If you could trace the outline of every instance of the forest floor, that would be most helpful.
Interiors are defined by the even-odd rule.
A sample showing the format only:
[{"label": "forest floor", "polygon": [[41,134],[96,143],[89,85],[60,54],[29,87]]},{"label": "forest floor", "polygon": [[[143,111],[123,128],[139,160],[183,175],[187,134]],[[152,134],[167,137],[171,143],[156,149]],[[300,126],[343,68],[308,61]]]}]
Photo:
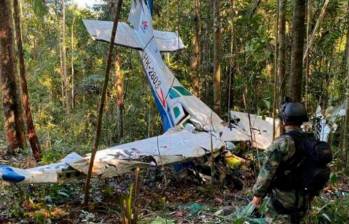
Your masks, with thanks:
[{"label": "forest floor", "polygon": [[[252,196],[251,189],[255,178],[251,169],[239,173],[239,178],[243,181],[244,185],[242,189],[238,189],[232,183],[220,185],[202,184],[196,178],[186,173],[177,173],[155,170],[147,170],[139,175],[139,187],[133,198],[129,197],[129,192],[134,183],[135,175],[131,174],[116,178],[99,180],[95,178],[92,183],[91,196],[91,201],[88,209],[82,205],[84,180],[68,184],[32,185],[26,186],[0,185],[0,223],[120,223],[122,218],[132,214],[137,217],[138,223],[164,224],[181,223],[244,223],[242,222],[234,222],[233,214],[241,208],[248,204]],[[345,223],[348,219],[347,209],[349,205],[349,186],[348,177],[337,175],[335,183],[330,185],[320,197],[316,200],[310,217],[324,221],[321,223]],[[314,219],[308,223],[317,223]]]}]

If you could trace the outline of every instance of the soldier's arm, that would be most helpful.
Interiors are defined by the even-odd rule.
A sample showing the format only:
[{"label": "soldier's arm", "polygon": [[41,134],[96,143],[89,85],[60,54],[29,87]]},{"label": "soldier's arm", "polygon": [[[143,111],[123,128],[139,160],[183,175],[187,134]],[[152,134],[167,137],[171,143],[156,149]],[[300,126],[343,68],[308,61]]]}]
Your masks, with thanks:
[{"label": "soldier's arm", "polygon": [[289,151],[289,142],[288,138],[279,138],[273,143],[267,151],[267,155],[260,170],[257,180],[253,188],[253,192],[255,197],[262,198],[266,195],[277,170],[281,161],[284,160],[285,156],[286,156],[288,151]]}]

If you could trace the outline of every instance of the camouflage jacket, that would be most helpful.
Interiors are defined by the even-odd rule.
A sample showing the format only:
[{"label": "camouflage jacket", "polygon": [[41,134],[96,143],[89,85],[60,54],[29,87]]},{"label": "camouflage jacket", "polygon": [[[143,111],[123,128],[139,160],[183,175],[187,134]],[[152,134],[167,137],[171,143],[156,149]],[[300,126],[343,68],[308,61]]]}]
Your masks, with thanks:
[{"label": "camouflage jacket", "polygon": [[[288,160],[295,154],[296,150],[295,143],[291,137],[287,135],[282,135],[274,141],[272,145],[267,149],[265,159],[261,168],[256,182],[253,189],[254,196],[264,197],[268,194],[272,198],[276,199],[282,204],[284,208],[294,208],[296,201],[296,191],[282,191],[276,188],[270,189],[273,180],[280,165]],[[298,199],[298,209],[302,206],[305,199],[301,195]],[[287,128],[285,131],[286,133],[298,129],[294,128]]]}]

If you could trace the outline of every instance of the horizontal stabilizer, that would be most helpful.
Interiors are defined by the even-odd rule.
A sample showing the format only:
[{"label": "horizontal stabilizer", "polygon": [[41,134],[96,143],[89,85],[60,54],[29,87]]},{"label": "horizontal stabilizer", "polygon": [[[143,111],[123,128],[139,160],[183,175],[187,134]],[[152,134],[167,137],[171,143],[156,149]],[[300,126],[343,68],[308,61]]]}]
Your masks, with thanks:
[{"label": "horizontal stabilizer", "polygon": [[[110,21],[87,20],[83,20],[84,24],[92,38],[96,40],[110,42],[113,23]],[[117,33],[115,39],[115,44],[122,46],[136,49],[140,50],[144,49],[142,45],[141,47],[136,39],[134,30],[127,24],[123,22],[119,22],[118,24]]]},{"label": "horizontal stabilizer", "polygon": [[[146,46],[140,41],[138,41],[137,32],[126,23],[122,22],[119,22],[115,39],[115,44],[122,46],[139,50],[143,50]],[[173,32],[157,31],[155,29],[154,34],[155,41],[160,51],[165,52],[170,52],[179,50],[184,48],[184,45],[181,39],[177,33]],[[83,20],[84,24],[92,38],[99,41],[103,41],[110,42],[113,23],[109,21],[87,20]]]},{"label": "horizontal stabilizer", "polygon": [[171,32],[159,31],[155,30],[154,33],[155,40],[160,51],[163,52],[171,52],[183,49],[185,47],[182,41],[177,32]]}]

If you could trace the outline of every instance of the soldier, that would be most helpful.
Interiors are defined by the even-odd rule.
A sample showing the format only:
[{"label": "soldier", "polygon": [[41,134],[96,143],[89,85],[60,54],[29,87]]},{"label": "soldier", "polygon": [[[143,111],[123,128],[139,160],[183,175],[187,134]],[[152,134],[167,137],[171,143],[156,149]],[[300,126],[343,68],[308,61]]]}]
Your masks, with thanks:
[{"label": "soldier", "polygon": [[[259,212],[264,213],[267,223],[300,223],[306,213],[310,207],[310,203],[315,195],[319,192],[320,189],[312,189],[310,193],[307,188],[312,188],[314,180],[318,186],[317,188],[323,188],[328,179],[329,171],[326,166],[328,162],[326,161],[321,171],[321,177],[315,176],[314,172],[319,170],[318,165],[311,166],[310,168],[303,168],[307,154],[302,152],[308,150],[318,150],[311,146],[307,146],[310,144],[305,143],[306,147],[300,149],[299,142],[318,143],[313,137],[309,142],[308,137],[300,141],[297,136],[303,136],[305,135],[300,128],[303,122],[307,122],[308,118],[306,110],[303,104],[296,102],[286,102],[281,106],[280,117],[282,121],[284,130],[284,134],[275,140],[266,152],[266,158],[261,168],[256,182],[253,188],[254,197],[251,203],[258,209],[261,205],[264,198],[266,206],[264,211]],[[300,170],[299,167],[309,170],[310,174],[306,171]],[[325,150],[330,150],[326,142]],[[312,181],[311,183],[303,180],[302,178]],[[304,182],[307,182],[307,187],[303,186]],[[315,162],[310,162],[307,160],[309,164],[315,164]]]}]

